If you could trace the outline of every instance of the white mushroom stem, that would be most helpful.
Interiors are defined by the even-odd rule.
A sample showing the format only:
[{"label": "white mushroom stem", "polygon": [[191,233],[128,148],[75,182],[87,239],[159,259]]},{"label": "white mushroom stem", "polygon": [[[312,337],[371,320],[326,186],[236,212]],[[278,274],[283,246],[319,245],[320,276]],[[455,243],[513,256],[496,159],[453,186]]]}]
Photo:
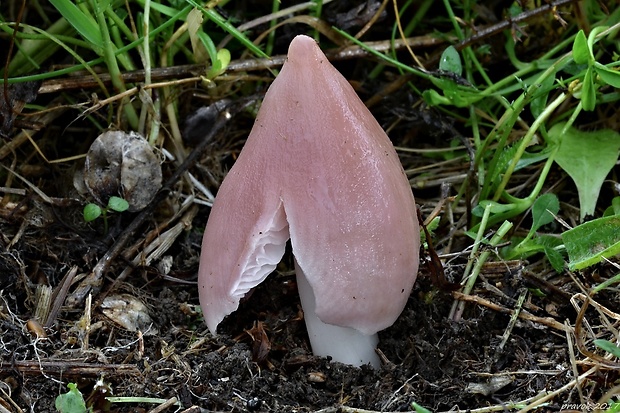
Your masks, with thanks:
[{"label": "white mushroom stem", "polygon": [[315,310],[315,299],[313,291],[300,266],[295,262],[296,277],[307,330],[313,353],[318,356],[329,356],[335,361],[355,366],[369,364],[375,368],[380,368],[381,364],[375,350],[379,341],[378,334],[366,335],[353,328],[336,326],[322,322],[317,316]]}]

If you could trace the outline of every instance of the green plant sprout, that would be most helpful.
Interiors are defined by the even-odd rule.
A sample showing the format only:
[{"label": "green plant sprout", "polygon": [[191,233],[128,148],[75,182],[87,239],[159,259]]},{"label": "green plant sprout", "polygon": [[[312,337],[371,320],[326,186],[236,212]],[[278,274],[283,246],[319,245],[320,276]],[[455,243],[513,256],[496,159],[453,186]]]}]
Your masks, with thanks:
[{"label": "green plant sprout", "polygon": [[599,87],[606,84],[620,89],[620,72],[611,68],[617,64],[606,66],[596,61],[594,55],[593,46],[598,40],[597,36],[605,31],[609,27],[593,27],[587,39],[583,30],[580,30],[576,35],[573,47],[573,58],[575,63],[579,65],[588,65],[582,79],[580,97],[583,104],[583,109],[587,111],[594,110],[596,103],[596,92]]},{"label": "green plant sprout", "polygon": [[[551,264],[557,272],[561,272],[564,266],[561,251],[566,251],[569,259],[568,266],[570,270],[581,270],[620,253],[620,197],[615,198],[603,217],[592,220],[564,232],[560,238],[552,236],[541,236],[532,238],[536,230],[541,226],[551,222],[559,210],[559,202],[554,194],[545,194],[536,200],[532,209],[533,224],[528,236],[515,247],[507,249],[505,256],[508,260],[517,257],[525,258],[538,252],[544,252]],[[579,193],[582,219],[586,213],[593,213],[603,181],[618,159],[620,144],[620,135],[613,131],[600,131],[596,133],[581,132],[571,128],[563,137],[563,149],[557,152],[556,161],[575,181]],[[555,125],[554,128],[561,129],[561,125]],[[552,129],[550,136],[557,132]]]},{"label": "green plant sprout", "polygon": [[212,62],[210,67],[202,78],[207,87],[212,86],[215,78],[225,72],[231,59],[231,55],[229,49],[223,49],[217,50],[215,44],[209,35],[202,30],[203,22],[203,15],[199,9],[195,8],[187,15],[188,32],[195,60],[200,63],[206,62],[207,58]]},{"label": "green plant sprout", "polygon": [[126,211],[130,207],[127,201],[121,198],[116,196],[112,196],[108,201],[107,207],[103,208],[98,205],[94,203],[90,203],[85,206],[83,211],[83,215],[85,222],[90,222],[95,220],[100,216],[102,216],[104,221],[104,233],[108,233],[108,213],[112,211],[118,212],[122,212]]},{"label": "green plant sprout", "polygon": [[76,383],[68,383],[67,386],[70,390],[66,393],[63,393],[56,397],[55,402],[55,408],[61,413],[84,413],[92,411],[91,409],[87,408],[85,402],[84,398],[82,394],[77,387]]},{"label": "green plant sprout", "polygon": [[[439,227],[441,217],[439,216],[434,217],[431,221],[426,227],[427,230],[431,236],[432,237],[434,236],[433,232]],[[426,241],[426,232],[422,230],[420,231],[421,243],[425,249],[428,249],[428,245]]]},{"label": "green plant sprout", "polygon": [[[87,413],[92,412],[92,407],[87,407],[82,393],[80,391],[75,383],[68,383],[69,391],[56,397],[55,402],[55,407],[59,413]],[[109,396],[104,399],[111,403],[137,403],[160,404],[166,403],[169,400],[160,398],[146,397],[127,397]],[[180,406],[180,402],[175,402],[174,406]]]}]

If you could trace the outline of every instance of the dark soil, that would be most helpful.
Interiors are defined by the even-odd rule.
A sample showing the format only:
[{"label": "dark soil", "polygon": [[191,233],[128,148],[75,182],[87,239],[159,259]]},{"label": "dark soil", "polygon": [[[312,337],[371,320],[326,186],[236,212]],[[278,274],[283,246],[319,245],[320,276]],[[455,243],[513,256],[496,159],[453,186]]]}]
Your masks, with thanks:
[{"label": "dark soil", "polygon": [[[206,127],[203,134],[215,133],[205,145],[190,139],[182,143],[191,161],[187,167],[169,159],[163,164],[165,191],[144,211],[109,214],[109,231],[105,234],[102,218],[85,224],[81,210],[93,197],[79,195],[73,185],[75,173],[83,168],[81,160],[47,164],[15,124],[7,132],[0,153],[2,183],[0,209],[0,412],[55,412],[55,397],[67,391],[67,383],[75,383],[95,412],[318,412],[411,411],[412,401],[433,411],[484,409],[499,411],[533,408],[539,398],[549,395],[542,405],[545,411],[593,410],[596,402],[619,380],[617,365],[603,365],[582,352],[581,333],[593,338],[602,326],[619,322],[590,308],[586,313],[589,324],[574,335],[583,301],[576,294],[618,271],[607,263],[581,274],[555,273],[543,258],[504,262],[494,250],[473,293],[465,296],[450,292],[438,266],[431,266],[431,252],[425,251],[419,276],[407,306],[395,325],[381,332],[379,350],[385,365],[380,369],[350,367],[311,355],[290,257],[220,325],[218,337],[209,333],[199,312],[196,279],[201,238],[210,209],[202,203],[184,203],[195,191],[181,173],[187,170],[214,192],[240,149],[254,121],[251,112],[242,110],[245,100],[227,95],[236,114],[228,121],[211,120],[221,129]],[[449,114],[428,108],[403,88],[396,88],[372,109],[397,146],[412,148],[443,148],[467,129]],[[437,160],[418,153],[401,153],[404,169],[426,167],[424,174],[412,176],[412,186],[424,218],[447,196],[455,196],[471,169],[465,156],[447,166],[433,166]],[[41,124],[34,140],[49,160],[85,153],[99,132],[82,114],[83,108],[66,107]],[[466,196],[443,208],[441,224],[434,234],[434,243],[448,281],[460,282],[473,241],[464,234],[468,213]],[[365,101],[384,90],[401,75],[394,71],[371,83],[360,80],[377,64],[365,57],[335,63],[356,86]],[[144,303],[146,310],[121,307],[118,314],[137,314],[139,331],[131,331],[106,314],[105,297],[119,296]],[[207,96],[197,83],[178,89],[180,118],[220,99]],[[490,37],[489,73],[508,66],[499,37]],[[533,37],[518,50],[531,60],[556,41],[552,34],[547,42]],[[558,169],[554,183],[566,205],[577,205],[575,192]],[[164,236],[170,241],[161,255],[148,262],[141,253]],[[70,103],[59,93],[38,94],[35,102],[42,107]],[[341,25],[355,27],[355,15],[336,9],[325,12]],[[612,291],[598,295],[599,304],[618,312],[617,294]],[[123,122],[104,108],[91,114],[100,124]],[[256,101],[261,99],[267,85],[251,80],[245,86]],[[457,297],[468,301],[461,320],[448,317]],[[284,51],[296,29],[283,27],[276,54]],[[531,23],[531,33],[541,32],[549,25],[560,31],[560,24],[550,19]],[[89,101],[93,89],[81,88],[68,90],[76,101]],[[444,46],[420,51],[432,67]],[[526,180],[538,172],[533,168],[516,179]],[[379,29],[372,35],[381,40],[390,36]],[[171,398],[176,404],[158,409],[158,405]],[[586,373],[577,387],[574,376]],[[120,396],[110,404],[103,397]]]},{"label": "dark soil", "polygon": [[[339,404],[379,411],[408,411],[414,401],[434,411],[493,405],[509,407],[511,402],[526,400],[546,390],[559,388],[573,380],[565,334],[528,321],[518,321],[504,347],[497,348],[511,316],[471,306],[464,321],[452,322],[446,317],[453,301],[448,294],[435,291],[422,274],[406,309],[395,325],[381,333],[380,349],[387,361],[382,369],[355,368],[311,356],[293,279],[286,276],[272,276],[220,327],[221,335],[215,338],[207,332],[196,310],[196,286],[163,280],[145,268],[117,287],[114,292],[128,292],[146,303],[159,335],[145,335],[129,332],[117,326],[94,305],[89,325],[80,325],[83,310],[62,311],[60,318],[43,339],[36,339],[25,323],[30,314],[27,294],[34,286],[26,277],[21,277],[14,287],[4,286],[2,315],[2,376],[12,399],[26,411],[53,411],[54,396],[65,391],[64,382],[76,382],[84,394],[96,399],[93,386],[102,379],[115,395],[178,399],[182,407],[199,406],[210,411],[314,411]],[[115,403],[111,411],[140,411],[149,409],[148,405]],[[577,396],[565,394],[547,409],[557,410],[560,403],[578,402]],[[267,344],[271,350],[265,355],[258,349]]]}]

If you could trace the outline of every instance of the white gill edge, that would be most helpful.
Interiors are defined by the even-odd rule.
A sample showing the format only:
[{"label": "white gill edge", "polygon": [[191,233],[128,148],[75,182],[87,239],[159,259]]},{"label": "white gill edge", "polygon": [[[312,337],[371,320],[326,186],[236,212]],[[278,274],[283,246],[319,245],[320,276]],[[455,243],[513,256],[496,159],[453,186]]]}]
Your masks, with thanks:
[{"label": "white gill edge", "polygon": [[231,297],[240,298],[244,297],[250,290],[265,280],[268,275],[273,271],[281,260],[284,254],[287,241],[290,237],[289,232],[289,228],[283,205],[281,203],[274,215],[264,228],[259,228],[255,236],[254,244],[241,275],[231,291]]}]

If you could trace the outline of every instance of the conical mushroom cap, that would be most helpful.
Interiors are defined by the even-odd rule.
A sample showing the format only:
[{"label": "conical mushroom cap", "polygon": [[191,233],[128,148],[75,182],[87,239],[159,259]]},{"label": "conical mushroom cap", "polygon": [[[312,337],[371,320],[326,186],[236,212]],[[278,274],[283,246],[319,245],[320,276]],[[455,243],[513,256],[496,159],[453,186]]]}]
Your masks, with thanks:
[{"label": "conical mushroom cap", "polygon": [[287,61],[269,89],[257,116],[256,122],[239,157],[219,189],[204,235],[199,274],[200,301],[209,328],[214,332],[220,321],[238,307],[239,299],[251,288],[263,281],[281,259],[289,234],[296,260],[314,291],[317,316],[326,323],[354,328],[366,334],[372,334],[393,324],[405,305],[415,280],[418,268],[419,232],[413,195],[399,159],[388,137],[347,81],[330,63],[315,42],[307,36],[297,36],[290,45]]}]

